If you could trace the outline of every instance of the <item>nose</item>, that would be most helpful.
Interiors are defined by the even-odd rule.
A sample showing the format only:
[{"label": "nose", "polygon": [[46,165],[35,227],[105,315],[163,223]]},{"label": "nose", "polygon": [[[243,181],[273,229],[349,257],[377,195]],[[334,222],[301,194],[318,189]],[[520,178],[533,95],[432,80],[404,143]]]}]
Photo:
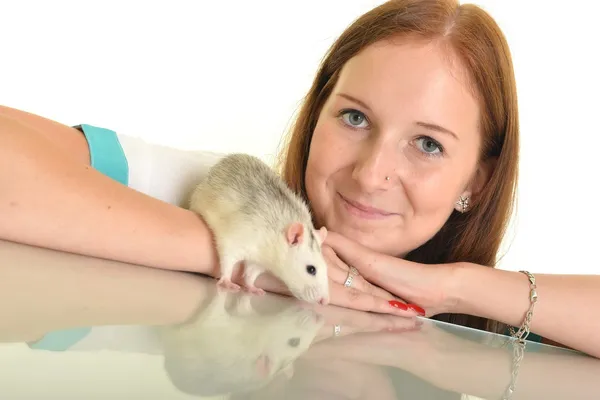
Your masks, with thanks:
[{"label": "nose", "polygon": [[319,304],[322,305],[327,305],[328,303],[328,299],[324,297],[321,297],[318,301]]},{"label": "nose", "polygon": [[354,167],[352,176],[355,181],[360,185],[361,189],[368,193],[377,191],[377,190],[386,188],[389,184],[385,177],[389,176],[392,180],[394,171],[394,155],[390,153],[396,148],[390,143],[386,143],[382,140],[375,140],[364,147]]}]

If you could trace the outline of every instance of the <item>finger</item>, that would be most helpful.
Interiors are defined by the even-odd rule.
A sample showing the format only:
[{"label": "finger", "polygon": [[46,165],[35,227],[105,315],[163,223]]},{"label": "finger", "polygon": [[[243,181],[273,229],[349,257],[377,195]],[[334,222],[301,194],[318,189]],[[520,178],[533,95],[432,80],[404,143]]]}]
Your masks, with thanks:
[{"label": "finger", "polygon": [[312,344],[308,350],[302,354],[302,359],[312,360],[315,359],[348,359],[363,362],[377,362],[372,358],[377,354],[373,350],[373,345],[380,349],[387,347],[396,348],[403,346],[409,346],[411,341],[414,341],[415,335],[423,335],[422,329],[423,323],[415,318],[413,325],[400,328],[387,332],[365,332],[336,337],[328,340]]},{"label": "finger", "polygon": [[[348,278],[350,270],[347,264],[344,263],[329,246],[323,249],[324,255],[329,264],[339,268],[329,268],[328,273],[330,279],[339,284],[344,284]],[[350,285],[366,293],[386,299],[391,300],[400,300],[400,299],[387,291],[376,286],[367,281],[360,274],[354,276]]]},{"label": "finger", "polygon": [[324,243],[324,244],[332,249],[336,255],[338,257],[343,260],[346,264],[355,266],[360,270],[362,275],[369,278],[376,273],[380,263],[381,254],[377,253],[362,245],[334,232],[329,231]]},{"label": "finger", "polygon": [[323,246],[322,248],[322,252],[326,260],[330,261],[336,266],[340,268],[345,271],[349,271],[349,266],[340,259],[332,248],[328,246]]},{"label": "finger", "polygon": [[361,312],[361,311],[346,307],[334,307],[313,305],[309,303],[301,302],[298,307],[309,308],[314,310],[325,320],[322,329],[326,333],[322,336],[331,336],[334,332],[334,326],[337,325],[343,327],[346,334],[350,328],[354,332],[360,332],[383,331],[397,329],[402,329],[411,326],[415,323],[416,318],[411,318],[401,317],[391,314]]},{"label": "finger", "polygon": [[410,317],[417,315],[415,311],[407,307],[405,303],[395,300],[388,301],[388,300],[365,293],[353,287],[348,288],[330,280],[330,292],[331,304],[363,311],[375,312]]},{"label": "finger", "polygon": [[[385,259],[393,257],[373,251],[368,248],[341,235],[330,231],[325,241],[327,246],[331,247],[335,254],[349,265],[355,265],[360,271],[362,276],[369,281],[384,287],[389,283],[389,274],[383,273],[381,269],[385,264]],[[398,271],[396,267],[396,272],[406,276],[410,276],[409,280],[416,279],[415,275],[416,271],[408,265],[416,265],[412,262],[404,260],[401,264],[395,263],[398,265],[406,266],[402,271]],[[426,311],[421,307],[412,303],[411,306],[419,315],[426,315]],[[394,262],[400,260],[394,258]]]},{"label": "finger", "polygon": [[347,321],[343,322],[338,320],[327,321],[329,325],[324,325],[319,332],[323,338],[334,338],[338,340],[342,337],[377,333],[402,332],[413,330],[422,325],[422,320],[415,318],[402,317],[388,314],[360,313],[372,316],[368,321],[361,321],[361,324],[354,321]]},{"label": "finger", "polygon": [[[397,299],[395,296],[384,290],[372,284],[367,281],[360,275],[354,275],[352,280],[349,286],[367,294],[389,300],[393,300]],[[340,269],[332,268],[329,272],[329,276],[332,281],[343,286],[348,278],[348,272],[344,271]]]}]

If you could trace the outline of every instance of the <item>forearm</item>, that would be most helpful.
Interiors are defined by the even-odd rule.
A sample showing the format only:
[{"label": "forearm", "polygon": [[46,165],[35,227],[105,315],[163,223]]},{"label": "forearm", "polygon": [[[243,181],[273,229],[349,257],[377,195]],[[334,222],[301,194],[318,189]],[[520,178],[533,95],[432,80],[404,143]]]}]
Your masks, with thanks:
[{"label": "forearm", "polygon": [[144,268],[100,259],[78,256],[0,241],[0,341],[28,341],[38,338],[47,332],[84,326],[117,325],[163,325],[180,323],[190,318],[204,300],[212,295],[213,288],[208,278],[153,268]]},{"label": "forearm", "polygon": [[[530,327],[532,332],[572,348],[600,357],[600,297],[600,276],[553,275],[535,273],[538,297]],[[458,303],[456,312],[480,316],[518,327],[523,323],[525,315],[529,307],[529,281],[526,275],[518,272],[506,271],[467,264],[457,270],[454,293]]]},{"label": "forearm", "polygon": [[213,273],[216,267],[216,255],[210,232],[205,223],[192,212],[158,200],[120,184],[65,153],[48,138],[29,127],[8,118],[1,118],[0,123],[0,199],[0,238],[43,247],[160,268],[194,271],[202,273]]}]

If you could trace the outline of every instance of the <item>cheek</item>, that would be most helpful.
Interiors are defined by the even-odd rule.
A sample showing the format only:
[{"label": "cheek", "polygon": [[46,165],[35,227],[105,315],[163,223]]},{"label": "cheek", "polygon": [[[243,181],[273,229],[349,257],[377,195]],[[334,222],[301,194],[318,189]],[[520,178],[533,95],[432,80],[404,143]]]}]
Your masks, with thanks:
[{"label": "cheek", "polygon": [[317,124],[312,138],[305,175],[305,183],[308,197],[313,207],[320,207],[325,200],[328,187],[334,174],[343,167],[344,161],[341,157],[343,144],[338,138],[335,131],[335,127],[332,127],[330,122],[321,122],[320,120]]},{"label": "cheek", "polygon": [[454,204],[464,187],[464,171],[455,166],[447,165],[443,161],[435,168],[428,168],[427,170],[419,171],[407,176],[403,180],[404,187],[415,214],[434,214],[438,212],[446,213]]},{"label": "cheek", "polygon": [[309,152],[309,157],[307,167],[307,171],[316,176],[329,176],[339,168],[340,160],[338,156],[333,156],[342,153],[343,148],[343,144],[336,132],[334,127],[331,122],[321,122],[321,119],[317,124],[314,131]]}]

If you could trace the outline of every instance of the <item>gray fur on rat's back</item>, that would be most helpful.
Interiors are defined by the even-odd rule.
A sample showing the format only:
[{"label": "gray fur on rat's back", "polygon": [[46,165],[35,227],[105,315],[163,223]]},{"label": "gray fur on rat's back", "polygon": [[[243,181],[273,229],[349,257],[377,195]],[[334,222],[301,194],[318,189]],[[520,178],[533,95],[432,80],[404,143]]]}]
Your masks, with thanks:
[{"label": "gray fur on rat's back", "polygon": [[[235,264],[243,259],[246,263],[247,285],[250,290],[254,290],[253,282],[262,271],[268,270],[281,279],[297,297],[313,301],[323,298],[327,301],[328,297],[326,265],[321,253],[320,239],[314,229],[310,212],[305,202],[290,189],[280,177],[259,158],[247,154],[235,153],[223,157],[210,169],[206,177],[195,189],[190,198],[189,208],[202,216],[213,232],[220,259],[222,279],[228,285]],[[286,229],[294,222],[302,223],[304,227],[303,242],[297,246],[290,246],[286,238]],[[307,265],[313,265],[317,270],[315,275],[311,275],[306,272]]]}]

